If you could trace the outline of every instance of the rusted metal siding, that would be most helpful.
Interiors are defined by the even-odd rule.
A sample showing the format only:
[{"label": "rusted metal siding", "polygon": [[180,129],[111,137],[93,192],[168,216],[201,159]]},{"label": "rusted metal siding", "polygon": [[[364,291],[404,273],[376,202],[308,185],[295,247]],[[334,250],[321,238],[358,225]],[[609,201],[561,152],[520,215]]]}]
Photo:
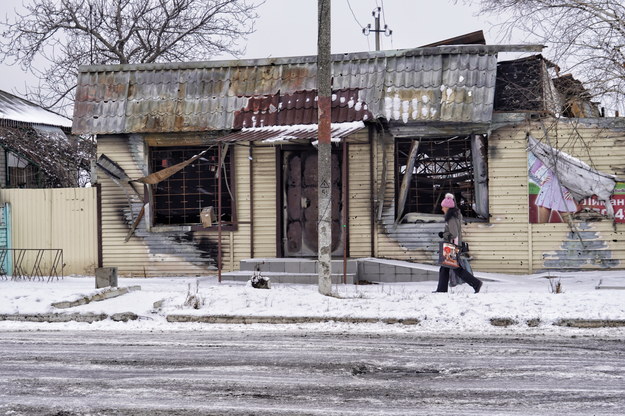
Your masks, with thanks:
[{"label": "rusted metal siding", "polygon": [[[64,274],[93,275],[97,263],[98,242],[97,233],[97,200],[95,188],[58,188],[56,189],[0,189],[0,201],[10,203],[12,216],[12,248],[35,249],[63,249]],[[50,269],[53,259],[46,254],[41,265],[42,272],[46,273]],[[31,265],[23,264],[24,268],[30,270]]]},{"label": "rusted metal siding", "polygon": [[[80,69],[73,121],[73,133],[101,134],[155,132],[182,132],[232,129],[237,126],[235,119],[241,112],[250,114],[266,112],[268,125],[279,120],[272,115],[283,110],[288,116],[282,121],[290,123],[299,120],[311,122],[312,118],[306,116],[315,105],[316,73],[316,57],[305,57],[238,61],[224,61],[143,65],[89,66]],[[471,45],[337,55],[333,57],[334,96],[339,115],[346,111],[345,121],[374,118],[403,121],[444,121],[484,123],[490,121],[493,106],[498,48],[479,45]],[[277,109],[272,97],[279,93],[294,99],[303,98],[303,104],[285,102],[282,108]]]}]

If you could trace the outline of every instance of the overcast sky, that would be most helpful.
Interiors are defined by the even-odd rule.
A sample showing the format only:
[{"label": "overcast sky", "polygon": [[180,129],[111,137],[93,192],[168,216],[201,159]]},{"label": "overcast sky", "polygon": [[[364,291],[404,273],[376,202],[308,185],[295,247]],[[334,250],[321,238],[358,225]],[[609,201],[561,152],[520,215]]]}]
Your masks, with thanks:
[{"label": "overcast sky", "polygon": [[[332,0],[332,52],[337,53],[375,50],[375,34],[371,33],[368,37],[362,34],[362,27],[368,24],[374,25],[372,11],[379,6],[383,8],[381,19],[382,26],[386,23],[393,32],[392,37],[381,36],[381,49],[399,49],[415,47],[482,29],[486,33],[487,43],[499,43],[495,31],[489,31],[490,25],[485,19],[474,16],[474,9],[465,6],[453,5],[449,0]],[[256,32],[245,42],[247,50],[243,58],[258,58],[309,55],[316,55],[317,43],[317,0],[268,0],[259,10],[260,17],[256,24]],[[8,66],[4,62],[0,66],[0,89],[19,94],[23,92],[25,83],[34,82],[17,66]],[[23,0],[0,0],[0,16],[13,15],[15,7],[19,7]],[[215,59],[232,59],[232,56],[222,56]]]}]

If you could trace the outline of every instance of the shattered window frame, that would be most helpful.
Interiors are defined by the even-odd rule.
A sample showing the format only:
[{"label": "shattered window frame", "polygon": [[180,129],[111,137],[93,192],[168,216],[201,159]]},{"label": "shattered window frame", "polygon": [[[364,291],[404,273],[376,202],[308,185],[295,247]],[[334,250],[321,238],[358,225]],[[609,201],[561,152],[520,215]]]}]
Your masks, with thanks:
[{"label": "shattered window frame", "polygon": [[6,179],[5,180],[7,188],[19,188],[38,189],[43,187],[42,174],[42,170],[36,164],[32,163],[29,159],[18,154],[6,148],[5,153]]},{"label": "shattered window frame", "polygon": [[[453,193],[464,218],[476,218],[480,217],[475,210],[476,198],[476,190],[472,141],[472,135],[457,135],[446,137],[428,137],[398,138],[395,142],[395,194],[396,218],[401,222],[407,213],[428,214],[442,214],[440,203],[446,193]],[[411,150],[416,152],[414,166],[406,190],[401,188],[406,187],[404,176],[409,162]]]},{"label": "shattered window frame", "polygon": [[[205,208],[212,207],[215,220],[218,214],[218,181],[217,177],[218,165],[218,148],[215,146],[208,148],[200,146],[159,146],[150,148],[149,154],[150,172],[154,173],[166,168],[185,161],[206,150],[204,155],[175,174],[152,186],[152,223],[156,226],[198,226],[205,229],[217,226],[216,220],[212,221],[211,226],[207,227],[202,226],[201,212]],[[233,190],[234,174],[232,151],[227,151],[223,157],[224,174],[220,176],[222,183],[221,189],[222,201],[222,227],[232,228],[235,223],[235,201],[233,197]]]}]

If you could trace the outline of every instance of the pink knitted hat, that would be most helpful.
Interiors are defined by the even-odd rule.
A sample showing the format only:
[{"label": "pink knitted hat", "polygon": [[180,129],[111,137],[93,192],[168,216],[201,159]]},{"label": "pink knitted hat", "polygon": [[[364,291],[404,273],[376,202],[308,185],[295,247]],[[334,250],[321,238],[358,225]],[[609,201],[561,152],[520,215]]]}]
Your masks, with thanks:
[{"label": "pink knitted hat", "polygon": [[441,207],[444,207],[451,208],[455,207],[455,203],[453,194],[449,193],[448,192],[445,196],[445,197],[441,203]]}]

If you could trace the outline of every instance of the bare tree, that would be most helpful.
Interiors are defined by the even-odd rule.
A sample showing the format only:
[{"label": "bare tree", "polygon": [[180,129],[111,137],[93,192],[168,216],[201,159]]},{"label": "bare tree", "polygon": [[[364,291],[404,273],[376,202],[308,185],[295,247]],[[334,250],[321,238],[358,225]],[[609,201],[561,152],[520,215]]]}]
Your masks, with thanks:
[{"label": "bare tree", "polygon": [[258,17],[256,11],[262,1],[258,0],[29,0],[24,6],[25,12],[16,12],[16,16],[1,23],[3,37],[0,43],[0,57],[3,61],[17,63],[37,76],[40,85],[28,91],[28,98],[46,107],[66,113],[72,102],[78,67],[85,64],[118,64],[205,60],[217,54],[229,53],[235,56],[243,52],[236,41],[252,33],[254,20]]},{"label": "bare tree", "polygon": [[499,26],[502,39],[509,39],[513,33],[523,33],[527,35],[527,42],[546,44],[545,55],[560,66],[562,72],[570,72],[583,81],[594,97],[613,110],[621,109],[625,92],[625,3],[621,0],[463,0],[464,3],[480,4],[480,15],[494,15],[503,20]]}]

